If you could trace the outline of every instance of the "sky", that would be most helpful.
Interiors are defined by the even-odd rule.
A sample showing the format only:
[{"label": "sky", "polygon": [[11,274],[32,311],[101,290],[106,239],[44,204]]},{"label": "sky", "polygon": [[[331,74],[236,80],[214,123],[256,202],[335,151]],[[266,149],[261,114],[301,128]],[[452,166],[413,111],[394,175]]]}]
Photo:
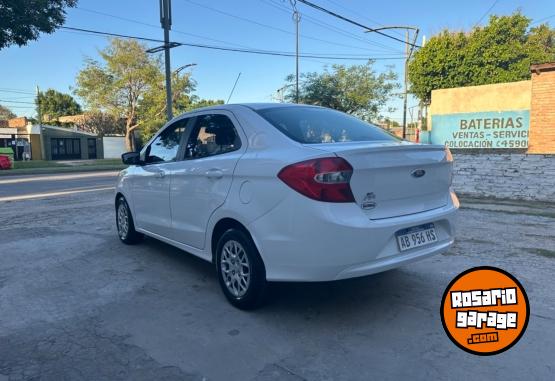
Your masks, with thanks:
[{"label": "sky", "polygon": [[[206,44],[229,47],[242,47],[291,52],[295,51],[295,29],[289,0],[172,0],[173,21],[170,41]],[[109,43],[106,37],[62,30],[58,30],[50,35],[42,34],[39,39],[21,47],[11,46],[0,51],[0,104],[10,107],[13,112],[21,116],[34,116],[33,94],[38,86],[42,91],[50,88],[70,94],[75,86],[75,78],[87,57],[98,58],[98,51]],[[478,0],[456,1],[435,0],[418,2],[414,1],[312,0],[314,3],[373,28],[392,25],[413,25],[420,29],[418,44],[422,44],[422,36],[430,37],[444,29],[469,30],[475,25],[483,25],[491,14],[506,15],[518,10],[534,21],[544,20],[555,25],[555,2],[551,0]],[[284,85],[286,76],[295,72],[295,59],[291,57],[266,56],[213,50],[182,46],[171,50],[171,69],[192,63],[197,65],[188,69],[197,83],[196,95],[202,98],[227,100],[237,76],[241,74],[230,103],[277,101],[276,90]],[[296,5],[301,15],[300,30],[300,52],[337,56],[353,56],[376,59],[374,66],[377,73],[384,71],[389,64],[403,79],[403,43],[375,34],[363,33],[362,29],[308,7],[300,2]],[[67,10],[66,26],[159,39],[164,38],[159,19],[159,0],[79,0],[77,7]],[[320,72],[327,65],[338,63],[349,65],[363,63],[363,60],[311,59],[305,58],[300,61],[300,72]],[[401,121],[402,105],[401,99],[392,99],[389,105],[396,111],[383,113],[394,120]],[[402,39],[404,31],[390,30],[385,32]],[[416,99],[409,98],[409,108],[417,104]],[[150,48],[160,44],[146,43]]]}]

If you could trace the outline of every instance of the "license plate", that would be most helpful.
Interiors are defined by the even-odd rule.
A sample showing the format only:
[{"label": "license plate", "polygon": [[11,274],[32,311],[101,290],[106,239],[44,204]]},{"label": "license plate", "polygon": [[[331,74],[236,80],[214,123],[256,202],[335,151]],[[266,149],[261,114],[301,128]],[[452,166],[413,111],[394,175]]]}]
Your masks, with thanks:
[{"label": "license plate", "polygon": [[400,251],[403,251],[437,242],[437,235],[435,229],[434,224],[430,223],[428,224],[422,225],[401,230],[396,235]]}]

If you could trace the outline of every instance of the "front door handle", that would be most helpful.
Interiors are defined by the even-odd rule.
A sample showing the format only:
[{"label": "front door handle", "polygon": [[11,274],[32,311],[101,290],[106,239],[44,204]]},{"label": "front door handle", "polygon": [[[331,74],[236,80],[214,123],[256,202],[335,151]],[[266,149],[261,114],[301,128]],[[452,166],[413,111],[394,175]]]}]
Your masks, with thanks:
[{"label": "front door handle", "polygon": [[164,170],[159,170],[155,172],[155,176],[158,178],[164,178],[166,174]]},{"label": "front door handle", "polygon": [[219,169],[211,169],[205,172],[206,177],[214,179],[219,179],[223,177],[223,171]]}]

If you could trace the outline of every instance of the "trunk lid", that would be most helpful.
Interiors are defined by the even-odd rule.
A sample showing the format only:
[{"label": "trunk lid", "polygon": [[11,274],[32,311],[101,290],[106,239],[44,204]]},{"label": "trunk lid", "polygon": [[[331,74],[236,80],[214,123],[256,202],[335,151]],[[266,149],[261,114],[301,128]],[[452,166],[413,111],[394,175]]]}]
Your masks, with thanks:
[{"label": "trunk lid", "polygon": [[441,145],[423,145],[404,142],[352,142],[346,143],[312,144],[306,146],[332,153],[347,160],[353,166],[353,173],[350,184],[356,202],[370,219],[381,219],[417,213],[445,206],[448,201],[451,180],[452,162],[451,155]]}]

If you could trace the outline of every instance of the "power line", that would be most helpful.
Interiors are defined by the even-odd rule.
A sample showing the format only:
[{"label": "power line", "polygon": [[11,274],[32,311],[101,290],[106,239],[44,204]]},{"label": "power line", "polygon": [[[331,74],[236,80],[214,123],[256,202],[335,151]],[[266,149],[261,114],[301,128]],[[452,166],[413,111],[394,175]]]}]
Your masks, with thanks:
[{"label": "power line", "polygon": [[366,26],[360,23],[350,19],[337,13],[331,11],[316,4],[310,2],[306,0],[296,0],[306,5],[335,17],[354,25],[358,26],[364,29],[381,35],[386,37],[404,43],[402,44],[407,44],[411,46],[419,48],[420,46],[403,40],[394,36],[390,35]]},{"label": "power line", "polygon": [[11,105],[7,105],[4,107],[7,107],[9,109],[19,108],[20,109],[30,109],[35,107],[33,106],[25,106]]},{"label": "power line", "polygon": [[552,15],[548,16],[547,16],[537,20],[533,21],[530,25],[535,25],[552,18],[555,17],[555,14]]},{"label": "power line", "polygon": [[14,93],[18,94],[22,94],[35,95],[35,93],[25,91],[16,89],[6,88],[0,88],[0,92]]},{"label": "power line", "polygon": [[[159,29],[159,26],[138,20],[120,16],[85,8],[80,7],[76,7],[76,9],[87,12],[104,16],[140,25],[147,26],[152,28]],[[212,38],[192,33],[190,33],[174,29],[172,29],[172,32],[176,33],[195,37],[203,39],[222,43],[242,47],[248,49],[253,49],[251,47],[239,44],[217,39]],[[371,50],[361,47],[350,45],[343,44],[319,39],[316,40],[329,43],[336,45],[348,47],[358,49],[371,51]],[[291,34],[293,33],[291,32],[277,28],[280,31]],[[214,10],[220,12],[224,11]],[[360,39],[363,41],[365,39]],[[198,4],[199,6],[203,5]],[[209,7],[207,8],[214,9]]]},{"label": "power line", "polygon": [[[362,15],[357,11],[351,8],[347,7],[343,4],[340,2],[333,0],[324,0],[326,1],[337,6],[350,13],[358,16],[382,27],[387,26],[381,23],[366,16]],[[392,29],[392,33],[394,33],[401,37],[404,37],[402,32],[397,31]]]},{"label": "power line", "polygon": [[[175,41],[178,46],[185,46],[224,51],[276,56],[295,57],[295,53],[291,52],[273,51],[258,49],[247,49],[226,47],[195,43],[190,43]],[[336,54],[330,55],[323,55],[315,53],[306,53],[298,56],[305,58],[327,59],[340,60],[387,60],[402,59],[405,58],[401,56],[379,57],[375,57],[353,56]],[[149,42],[164,43],[163,40],[145,37],[116,33],[106,32],[88,29],[64,26],[61,27],[61,29],[86,33],[95,35],[99,35],[123,38],[135,39]]]},{"label": "power line", "polygon": [[492,4],[487,10],[474,25],[474,28],[476,28],[481,22],[490,12],[495,6],[499,0],[495,0]]},{"label": "power line", "polygon": [[0,99],[0,102],[14,103],[27,104],[35,104],[35,102],[18,101],[6,100]]},{"label": "power line", "polygon": [[[159,30],[160,28],[159,26],[138,20],[120,16],[98,11],[86,8],[76,7],[75,9],[116,19],[128,22],[153,28]],[[172,28],[172,32],[179,34],[185,35],[216,42],[248,48],[248,46],[243,45],[204,36],[192,33],[186,32]]]},{"label": "power line", "polygon": [[[306,14],[303,14],[303,17],[309,22],[322,28],[362,42],[380,47],[387,50],[392,51],[399,53],[397,49],[391,47],[374,41],[369,40],[346,30],[337,27]],[[278,0],[260,0],[268,5],[288,14],[290,14],[290,10],[282,5],[276,2]]]},{"label": "power line", "polygon": [[[270,25],[254,20],[241,16],[236,15],[231,13],[202,4],[189,0],[183,0],[189,3],[193,4],[199,7],[204,8],[223,15],[246,22],[262,27],[273,30],[283,33],[291,35],[296,35],[293,32],[277,27]],[[364,50],[368,50],[366,48],[354,46],[332,41],[330,41],[316,37],[301,34],[301,37],[308,39],[333,45]]]}]

